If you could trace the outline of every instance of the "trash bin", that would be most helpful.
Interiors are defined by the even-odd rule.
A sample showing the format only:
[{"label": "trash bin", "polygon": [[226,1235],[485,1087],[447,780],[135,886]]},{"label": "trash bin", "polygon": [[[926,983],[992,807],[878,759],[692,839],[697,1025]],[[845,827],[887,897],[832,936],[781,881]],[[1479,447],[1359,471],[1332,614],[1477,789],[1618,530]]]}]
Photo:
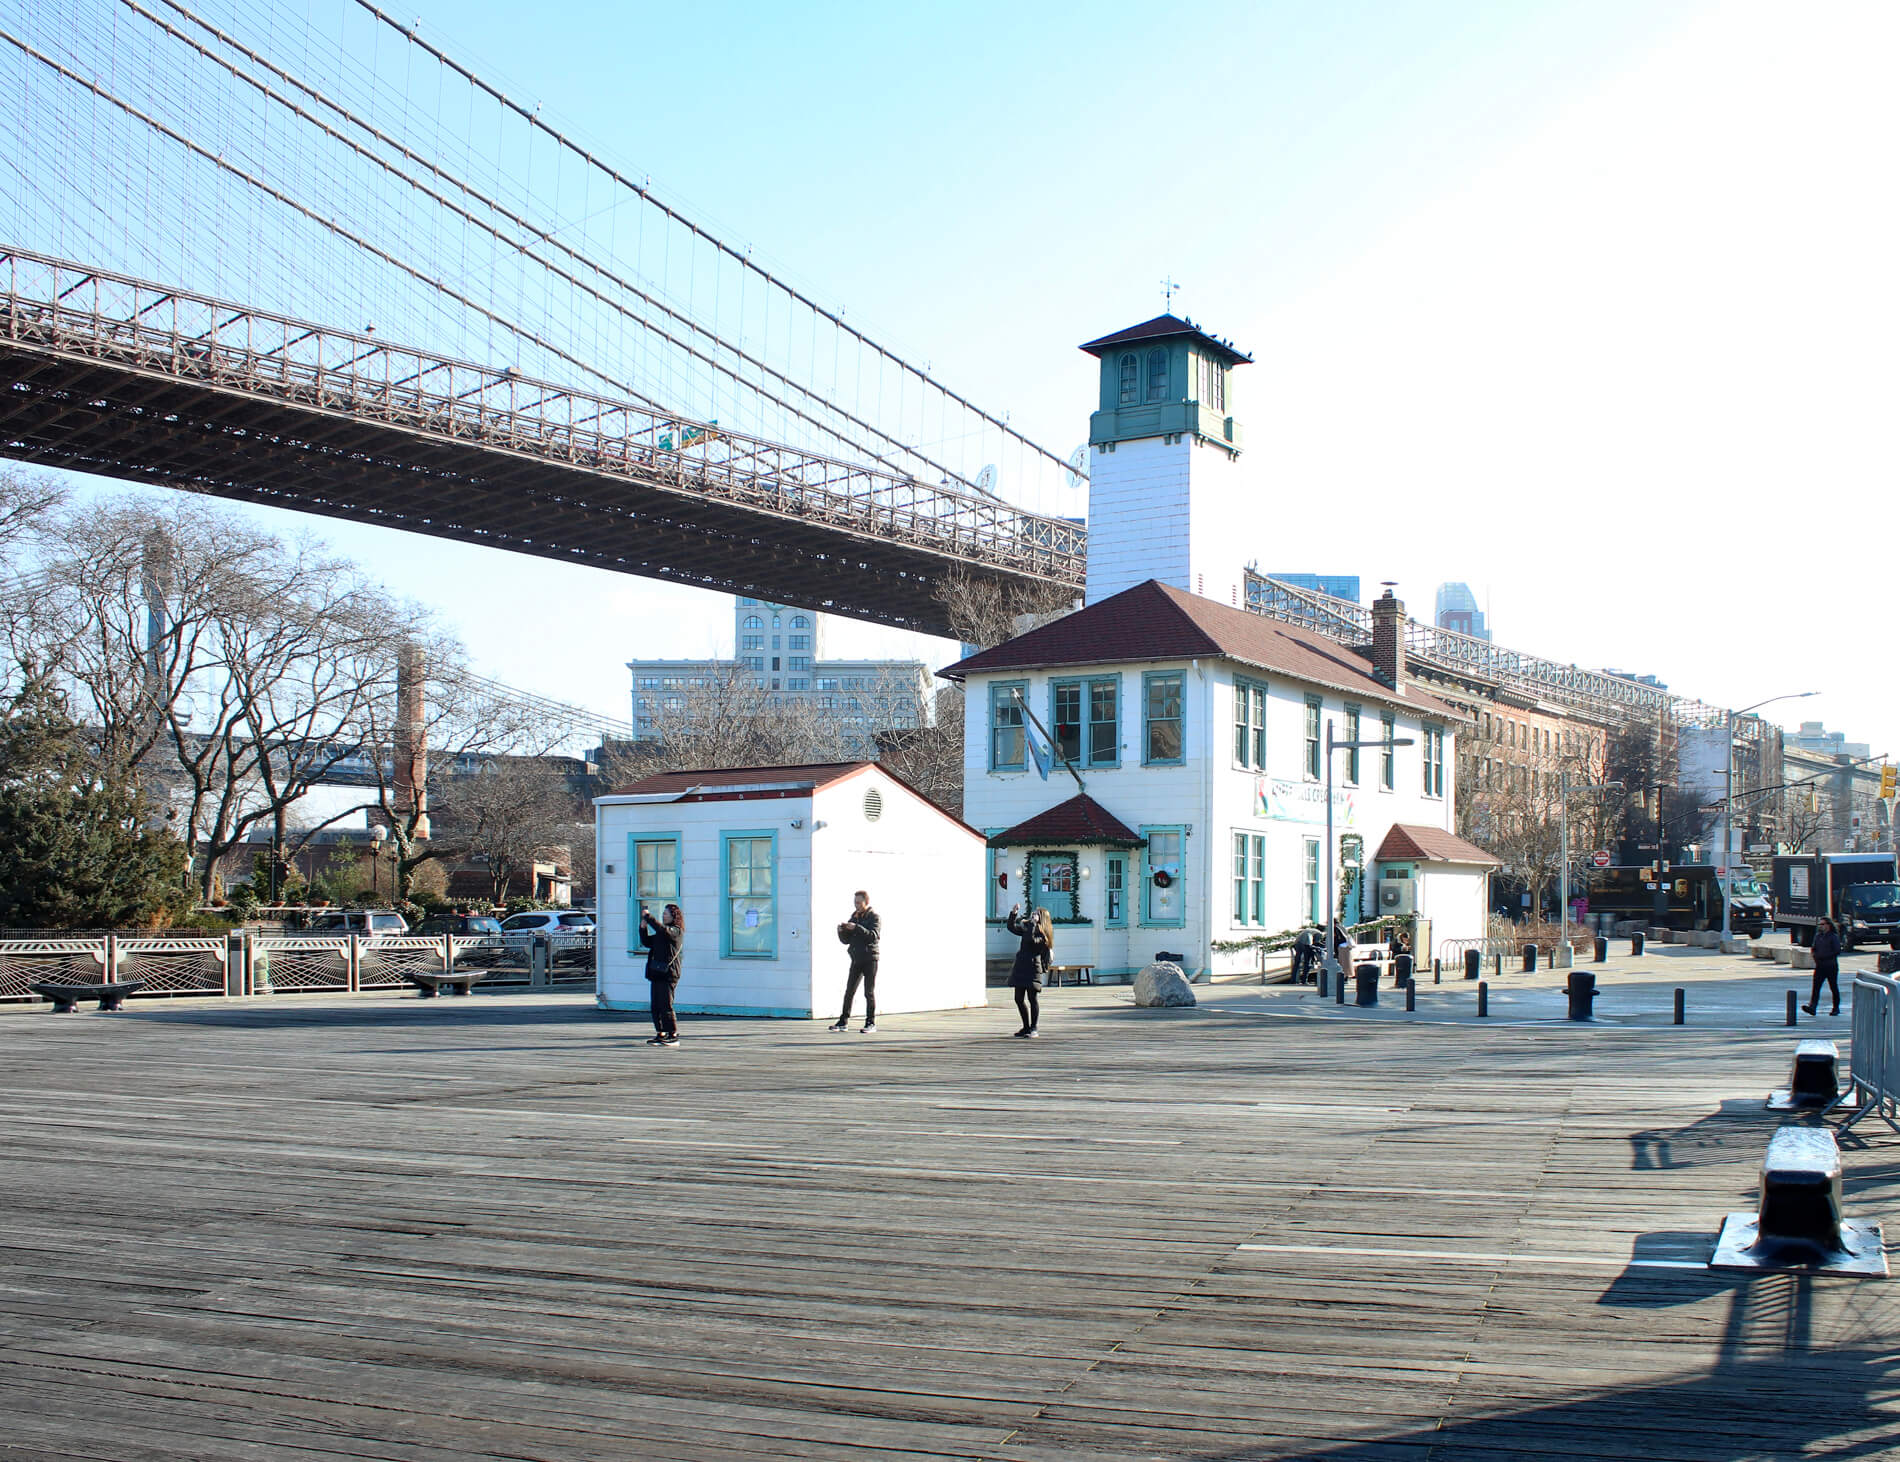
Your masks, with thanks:
[{"label": "trash bin", "polygon": [[1360,1006],[1376,1006],[1378,1002],[1378,989],[1380,974],[1377,964],[1368,962],[1355,966],[1355,1003]]},{"label": "trash bin", "polygon": [[1480,977],[1482,953],[1477,949],[1470,949],[1465,952],[1465,970],[1464,977],[1469,980],[1475,980]]},{"label": "trash bin", "polygon": [[1536,972],[1538,965],[1538,946],[1534,943],[1528,943],[1523,946],[1522,955],[1523,962],[1522,967],[1524,972]]},{"label": "trash bin", "polygon": [[1590,972],[1573,971],[1566,989],[1568,997],[1568,1018],[1577,1021],[1590,1020],[1593,1016],[1593,1002],[1597,992],[1596,975]]},{"label": "trash bin", "polygon": [[1413,981],[1414,957],[1408,953],[1401,953],[1394,957],[1395,975],[1395,988],[1403,989],[1411,985]]}]

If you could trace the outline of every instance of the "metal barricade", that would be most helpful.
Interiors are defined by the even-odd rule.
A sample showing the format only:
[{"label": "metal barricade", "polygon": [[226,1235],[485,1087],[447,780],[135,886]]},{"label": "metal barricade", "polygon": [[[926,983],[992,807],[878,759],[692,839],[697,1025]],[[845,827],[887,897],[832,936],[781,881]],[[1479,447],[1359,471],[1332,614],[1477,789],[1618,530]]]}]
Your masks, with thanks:
[{"label": "metal barricade", "polygon": [[1855,976],[1851,991],[1851,1074],[1849,1086],[1827,1111],[1854,1101],[1856,1108],[1839,1129],[1844,1132],[1871,1112],[1900,1132],[1900,1064],[1900,979],[1874,973],[1861,973]]}]

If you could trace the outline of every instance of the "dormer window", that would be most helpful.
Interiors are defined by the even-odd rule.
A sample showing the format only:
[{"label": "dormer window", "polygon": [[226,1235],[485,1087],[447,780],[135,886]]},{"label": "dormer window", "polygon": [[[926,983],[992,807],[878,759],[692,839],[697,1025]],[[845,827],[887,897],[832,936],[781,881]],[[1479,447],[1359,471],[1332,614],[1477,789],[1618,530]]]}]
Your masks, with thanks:
[{"label": "dormer window", "polygon": [[1165,349],[1157,348],[1147,352],[1147,381],[1146,400],[1151,403],[1166,401],[1168,394],[1168,354]]},{"label": "dormer window", "polygon": [[1120,363],[1120,387],[1119,394],[1120,404],[1135,404],[1139,399],[1140,380],[1139,375],[1139,361],[1134,353],[1123,354]]}]

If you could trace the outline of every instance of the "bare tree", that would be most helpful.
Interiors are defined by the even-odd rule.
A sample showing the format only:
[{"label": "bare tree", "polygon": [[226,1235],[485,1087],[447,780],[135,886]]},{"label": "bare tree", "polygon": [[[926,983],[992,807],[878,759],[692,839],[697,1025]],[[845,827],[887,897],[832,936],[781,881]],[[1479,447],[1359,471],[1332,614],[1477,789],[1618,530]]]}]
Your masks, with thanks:
[{"label": "bare tree", "polygon": [[493,903],[503,902],[513,881],[522,873],[532,874],[534,862],[554,857],[571,858],[573,833],[580,805],[563,771],[544,758],[496,758],[489,759],[445,785],[434,811],[436,841],[456,847],[459,856],[485,864]]},{"label": "bare tree", "polygon": [[1072,611],[1076,604],[1073,590],[1048,582],[1029,584],[974,576],[959,568],[944,574],[933,595],[946,612],[950,635],[967,645],[988,648]]},{"label": "bare tree", "polygon": [[[1564,750],[1559,740],[1548,753],[1540,749],[1497,759],[1476,755],[1461,763],[1456,814],[1460,834],[1499,857],[1528,886],[1534,911],[1542,911],[1544,891],[1557,880],[1563,865],[1563,821],[1567,809],[1572,888],[1581,889],[1581,861],[1593,848],[1609,846],[1621,823],[1624,808],[1618,798],[1593,790],[1604,781],[1604,764],[1584,750]],[[1492,743],[1474,742],[1477,753]],[[1566,778],[1571,791],[1565,796]]]},{"label": "bare tree", "polygon": [[0,572],[9,569],[16,549],[32,535],[42,521],[65,501],[65,489],[49,476],[27,474],[15,465],[0,466]]}]

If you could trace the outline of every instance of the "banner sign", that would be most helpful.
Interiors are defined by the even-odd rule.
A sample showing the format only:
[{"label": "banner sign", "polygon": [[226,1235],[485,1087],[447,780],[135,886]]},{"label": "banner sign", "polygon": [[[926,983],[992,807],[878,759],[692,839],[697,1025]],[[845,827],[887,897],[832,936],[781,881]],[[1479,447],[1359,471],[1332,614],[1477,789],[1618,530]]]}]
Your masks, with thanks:
[{"label": "banner sign", "polygon": [[[1255,815],[1272,820],[1323,825],[1326,819],[1325,788],[1319,783],[1262,777],[1255,780]],[[1333,794],[1333,816],[1336,829],[1352,829],[1355,825],[1356,803],[1352,789],[1335,788]]]}]

